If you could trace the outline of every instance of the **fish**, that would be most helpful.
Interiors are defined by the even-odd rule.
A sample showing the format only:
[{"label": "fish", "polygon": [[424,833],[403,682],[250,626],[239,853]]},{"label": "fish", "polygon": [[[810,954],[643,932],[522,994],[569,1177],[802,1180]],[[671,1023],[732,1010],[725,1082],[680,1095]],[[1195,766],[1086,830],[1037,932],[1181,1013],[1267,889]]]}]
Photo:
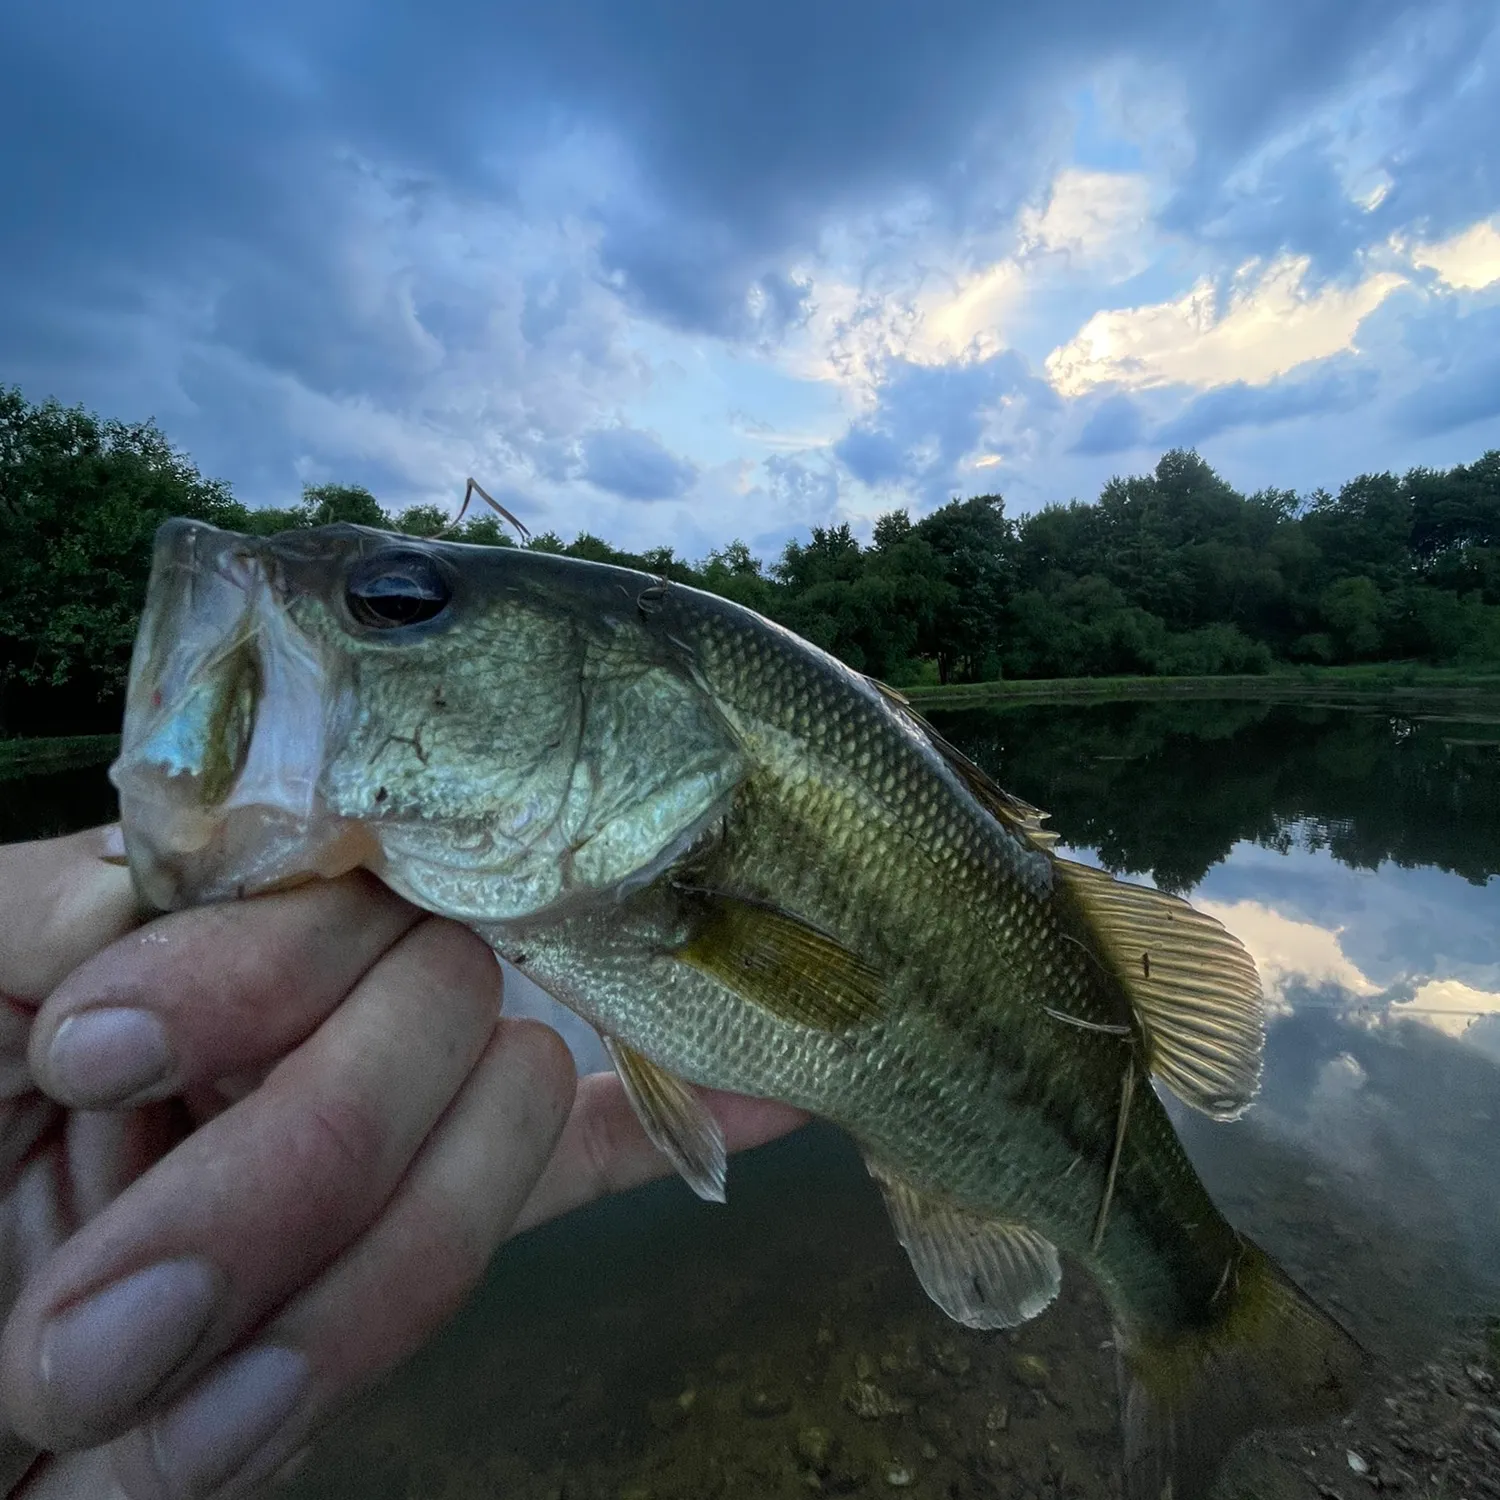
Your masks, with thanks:
[{"label": "fish", "polygon": [[1266,1022],[1256,965],[1223,926],[1180,899],[1062,857],[1038,810],[1004,790],[915,713],[906,700],[773,622],[725,599],[635,571],[518,548],[474,547],[337,524],[256,539],[177,519],[161,528],[130,674],[116,784],[127,857],[143,899],[161,910],[236,898],[365,867],[417,906],[467,924],[520,971],[597,1028],[647,1134],[703,1199],[724,1199],[726,1142],[698,1087],[782,1100],[840,1125],[858,1144],[919,1281],[943,1312],[972,1329],[1017,1327],[1058,1296],[1064,1255],[1098,1282],[1115,1320],[1126,1500],[1201,1500],[1234,1443],[1256,1427],[1307,1422],[1349,1408],[1368,1360],[1358,1342],[1222,1215],[1185,1155],[1158,1089],[1221,1121],[1243,1113],[1258,1089]]}]

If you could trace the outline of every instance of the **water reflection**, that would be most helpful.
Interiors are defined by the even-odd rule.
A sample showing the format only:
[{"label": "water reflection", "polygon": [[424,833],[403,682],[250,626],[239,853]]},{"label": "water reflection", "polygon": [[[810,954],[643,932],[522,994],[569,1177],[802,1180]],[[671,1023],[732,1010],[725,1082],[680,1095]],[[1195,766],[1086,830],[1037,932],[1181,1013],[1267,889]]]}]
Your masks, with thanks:
[{"label": "water reflection", "polygon": [[1052,825],[1070,845],[1097,850],[1106,867],[1149,873],[1163,887],[1180,891],[1195,886],[1245,840],[1279,851],[1327,849],[1342,864],[1373,871],[1387,861],[1406,868],[1429,866],[1481,884],[1500,867],[1500,721],[1237,702],[1191,702],[1037,706],[933,715],[942,730],[1010,788],[1054,814]]},{"label": "water reflection", "polygon": [[[1239,1125],[1215,1127],[1168,1101],[1190,1153],[1237,1223],[1268,1240],[1355,1322],[1377,1346],[1418,1346],[1439,1326],[1485,1303],[1500,1286],[1500,1154],[1491,1149],[1500,1123],[1500,815],[1500,725],[1491,722],[1254,704],[1122,705],[950,715],[939,726],[1007,786],[1051,812],[1065,853],[1181,892],[1236,933],[1258,962],[1270,1013],[1264,1080],[1256,1107]],[[1320,1286],[1318,1259],[1355,1220],[1379,1254],[1360,1288]],[[1316,1234],[1305,1246],[1288,1234],[1287,1202],[1310,1183]],[[1432,1285],[1411,1273],[1417,1265],[1432,1269]]]}]

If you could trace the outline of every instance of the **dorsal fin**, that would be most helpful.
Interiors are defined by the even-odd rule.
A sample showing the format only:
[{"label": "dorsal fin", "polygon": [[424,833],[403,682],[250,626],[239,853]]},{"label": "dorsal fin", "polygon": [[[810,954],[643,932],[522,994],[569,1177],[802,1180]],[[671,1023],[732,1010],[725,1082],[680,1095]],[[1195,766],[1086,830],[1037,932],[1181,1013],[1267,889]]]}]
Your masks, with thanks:
[{"label": "dorsal fin", "polygon": [[1083,908],[1102,951],[1123,984],[1143,1029],[1150,1071],[1186,1103],[1218,1119],[1233,1119],[1249,1105],[1258,1087],[1264,1042],[1264,1004],[1255,964],[1241,944],[1221,924],[1173,895],[1118,880],[1106,873],[1065,859],[1055,859],[1056,871]]},{"label": "dorsal fin", "polygon": [[876,679],[870,678],[872,684],[914,731],[927,741],[980,804],[1004,825],[1020,834],[1034,847],[1049,850],[1058,842],[1058,835],[1041,826],[1049,815],[1000,787],[989,775],[937,731],[909,702],[901,693]]},{"label": "dorsal fin", "polygon": [[[1258,974],[1245,948],[1218,922],[1165,892],[1116,880],[1108,874],[1052,855],[1054,868],[1079,901],[1123,985],[1146,1036],[1150,1071],[1188,1104],[1218,1119],[1234,1119],[1249,1105],[1258,1087],[1264,1043],[1264,1006]],[[1041,826],[1047,815],[1004,790],[912,708],[902,694],[874,679],[869,679],[898,715],[929,743],[979,803],[1001,823],[1050,855],[1059,837]]]}]

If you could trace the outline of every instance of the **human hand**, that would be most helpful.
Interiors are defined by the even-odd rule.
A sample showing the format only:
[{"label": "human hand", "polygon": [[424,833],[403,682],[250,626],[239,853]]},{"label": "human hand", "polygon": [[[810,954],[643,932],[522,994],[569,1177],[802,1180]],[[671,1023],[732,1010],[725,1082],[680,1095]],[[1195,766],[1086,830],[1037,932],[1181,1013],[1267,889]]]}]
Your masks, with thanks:
[{"label": "human hand", "polygon": [[[593,1198],[665,1172],[612,1075],[576,1080],[565,1046],[547,1026],[498,1018],[499,971],[486,946],[458,925],[424,916],[364,875],[163,917],[138,928],[127,874],[101,862],[102,830],[0,852],[0,1030],[0,1316],[0,1407],[26,1439],[72,1456],[39,1468],[23,1487],[24,1500],[182,1497],[247,1493],[276,1475],[341,1403],[413,1351],[463,1301],[503,1238]],[[718,1094],[709,1097],[735,1148],[779,1135],[803,1118],[788,1108]]]}]

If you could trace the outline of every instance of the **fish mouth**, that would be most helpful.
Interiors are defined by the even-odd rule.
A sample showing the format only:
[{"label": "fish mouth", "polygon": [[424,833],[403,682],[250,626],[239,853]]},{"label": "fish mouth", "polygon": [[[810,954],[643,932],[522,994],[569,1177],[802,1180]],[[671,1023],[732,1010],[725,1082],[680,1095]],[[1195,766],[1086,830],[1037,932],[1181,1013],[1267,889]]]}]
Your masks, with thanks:
[{"label": "fish mouth", "polygon": [[259,892],[321,875],[334,876],[378,857],[378,848],[356,825],[329,815],[318,787],[328,746],[347,697],[333,682],[323,656],[290,618],[288,588],[275,555],[264,543],[194,521],[166,522],[157,535],[146,607],[132,660],[120,754],[108,773],[118,792],[127,858],[143,899],[162,910]]}]

